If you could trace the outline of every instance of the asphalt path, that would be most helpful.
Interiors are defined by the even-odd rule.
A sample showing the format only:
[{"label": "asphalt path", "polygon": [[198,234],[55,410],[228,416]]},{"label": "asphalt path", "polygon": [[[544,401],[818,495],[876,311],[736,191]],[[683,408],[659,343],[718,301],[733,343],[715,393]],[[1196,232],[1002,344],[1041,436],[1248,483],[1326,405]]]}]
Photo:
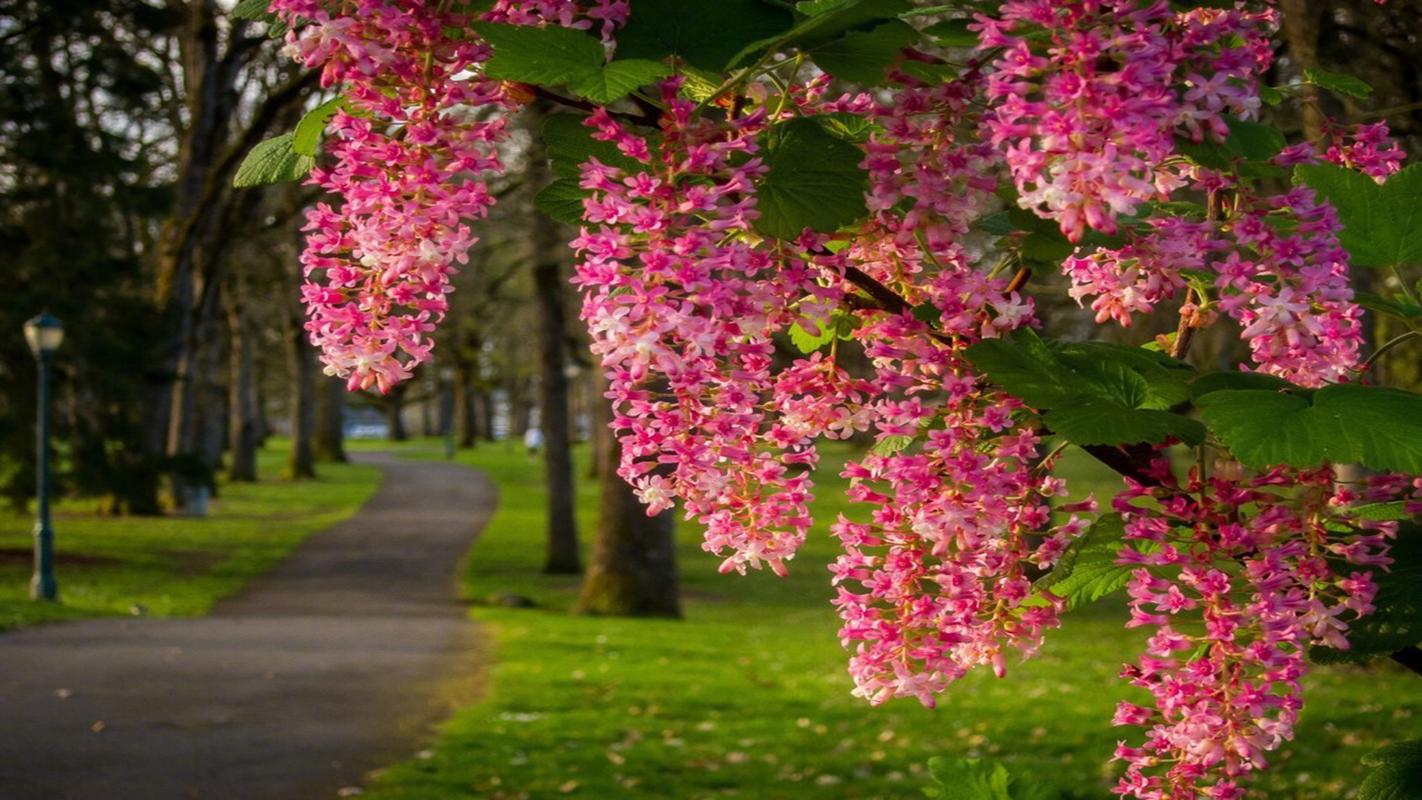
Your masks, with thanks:
[{"label": "asphalt path", "polygon": [[361,456],[383,469],[383,481],[376,493],[354,516],[304,541],[287,560],[200,619],[105,619],[55,624],[0,635],[0,798],[11,800],[317,800],[352,794],[371,770],[407,757],[429,737],[432,726],[477,696],[483,663],[481,634],[457,598],[457,565],[497,505],[496,489],[483,475],[455,464]]}]

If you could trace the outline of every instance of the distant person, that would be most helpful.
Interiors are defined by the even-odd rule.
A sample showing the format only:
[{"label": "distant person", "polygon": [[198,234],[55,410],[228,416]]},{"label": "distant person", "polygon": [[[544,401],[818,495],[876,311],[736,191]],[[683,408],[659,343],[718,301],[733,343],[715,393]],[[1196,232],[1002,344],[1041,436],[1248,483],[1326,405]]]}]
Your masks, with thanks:
[{"label": "distant person", "polygon": [[526,431],[524,435],[524,443],[529,455],[537,455],[543,446],[543,435],[540,428],[531,426]]}]

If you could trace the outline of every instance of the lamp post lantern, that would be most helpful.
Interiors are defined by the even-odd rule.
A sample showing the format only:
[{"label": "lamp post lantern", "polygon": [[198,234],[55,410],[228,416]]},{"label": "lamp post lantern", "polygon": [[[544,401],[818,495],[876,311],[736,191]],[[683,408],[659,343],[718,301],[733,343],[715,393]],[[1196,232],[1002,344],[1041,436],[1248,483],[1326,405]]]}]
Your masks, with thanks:
[{"label": "lamp post lantern", "polygon": [[63,340],[64,332],[60,320],[48,314],[40,314],[24,324],[24,333],[30,348],[38,361],[37,446],[37,508],[34,535],[35,542],[34,569],[30,590],[32,599],[52,601],[58,597],[53,565],[53,533],[50,517],[49,407],[50,403],[50,374],[53,356]]}]

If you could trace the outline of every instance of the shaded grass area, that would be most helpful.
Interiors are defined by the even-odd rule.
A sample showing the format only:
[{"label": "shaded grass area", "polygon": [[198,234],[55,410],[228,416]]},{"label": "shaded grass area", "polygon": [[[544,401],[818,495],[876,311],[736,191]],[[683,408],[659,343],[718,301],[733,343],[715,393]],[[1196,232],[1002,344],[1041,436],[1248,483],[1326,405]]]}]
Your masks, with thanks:
[{"label": "shaded grass area", "polygon": [[28,599],[32,519],[12,513],[0,514],[0,629],[57,620],[139,613],[155,616],[186,616],[203,614],[215,601],[238,590],[245,581],[269,569],[304,538],[351,515],[373,494],[379,483],[379,470],[372,466],[322,463],[317,480],[296,482],[277,479],[287,454],[284,442],[274,441],[259,457],[260,482],[255,484],[223,484],[206,520],[177,517],[106,517],[93,514],[94,502],[64,501],[53,511],[60,602],[39,604]]},{"label": "shaded grass area", "polygon": [[[1142,635],[1122,629],[1123,615],[1107,602],[1070,615],[1037,659],[1011,668],[1005,681],[980,671],[959,682],[933,711],[904,700],[873,708],[850,696],[825,565],[836,553],[826,525],[841,511],[849,511],[832,457],[819,474],[816,529],[785,580],[766,574],[719,576],[716,558],[699,550],[699,532],[690,524],[679,531],[687,616],[681,622],[567,616],[577,580],[540,575],[543,534],[541,464],[514,448],[495,445],[459,454],[462,461],[487,471],[501,486],[501,508],[469,556],[463,586],[473,600],[508,592],[534,598],[540,608],[524,610],[484,606],[473,612],[496,640],[489,696],[452,719],[433,748],[380,774],[367,796],[379,800],[444,800],[448,798],[922,798],[926,761],[933,756],[995,758],[1080,798],[1107,798],[1113,770],[1107,762],[1117,739],[1136,734],[1108,725],[1122,688],[1114,675],[1138,649]],[[1347,798],[1361,779],[1360,757],[1379,745],[1422,732],[1422,679],[1386,666],[1369,670],[1347,667],[1321,668],[1308,678],[1309,703],[1295,741],[1278,753],[1276,767],[1255,785],[1258,798]],[[1079,488],[1107,491],[1114,481],[1082,455],[1068,453],[1062,468]],[[590,532],[595,510],[595,486],[580,481],[581,530]],[[406,451],[417,458],[437,455],[429,444]]]}]

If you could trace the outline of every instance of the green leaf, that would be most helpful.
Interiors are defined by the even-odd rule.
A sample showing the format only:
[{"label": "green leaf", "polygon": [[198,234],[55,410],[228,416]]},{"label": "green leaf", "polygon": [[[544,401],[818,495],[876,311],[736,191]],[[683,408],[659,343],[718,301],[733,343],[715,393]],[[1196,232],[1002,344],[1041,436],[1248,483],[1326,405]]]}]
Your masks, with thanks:
[{"label": "green leaf", "polygon": [[1073,542],[1062,555],[1053,570],[1036,582],[1036,589],[1044,589],[1065,600],[1069,611],[1097,601],[1118,591],[1129,582],[1134,566],[1116,564],[1119,551],[1125,544],[1123,519],[1119,513],[1103,514],[1084,534]]},{"label": "green leaf", "polygon": [[974,21],[966,18],[961,18],[942,21],[929,26],[922,32],[938,40],[939,44],[949,47],[976,47],[979,43],[979,36],[967,27]]},{"label": "green leaf", "polygon": [[1161,410],[1137,409],[1121,414],[1121,405],[1105,400],[1085,399],[1052,409],[1042,417],[1049,428],[1077,446],[1108,445],[1145,442],[1158,443],[1172,437],[1192,446],[1202,443],[1207,435],[1204,425],[1198,421],[1179,414]]},{"label": "green leaf", "polygon": [[874,455],[885,456],[895,454],[909,447],[913,442],[915,437],[907,435],[889,435],[879,440],[871,447],[869,452]]},{"label": "green leaf", "polygon": [[752,43],[775,37],[791,27],[794,18],[788,10],[759,0],[637,0],[636,12],[630,15],[628,24],[619,30],[617,55],[621,58],[659,60],[669,56],[677,56],[693,66],[719,73],[726,68],[731,59]]},{"label": "green leaf", "polygon": [[345,106],[345,98],[338,96],[308,111],[299,121],[293,133],[292,148],[296,153],[307,156],[315,156],[326,127],[333,116]]},{"label": "green leaf", "polygon": [[1417,305],[1404,296],[1387,297],[1365,292],[1356,292],[1355,301],[1361,306],[1370,310],[1390,315],[1408,322],[1422,317],[1422,305]]},{"label": "green leaf", "polygon": [[807,51],[849,31],[871,29],[886,21],[894,19],[913,8],[909,0],[842,0],[836,3],[815,4],[816,13],[801,21],[787,32],[749,43],[733,56],[728,65],[732,67],[741,66],[757,53],[769,50],[778,50],[794,46]]},{"label": "green leaf", "polygon": [[672,74],[671,68],[660,62],[636,59],[616,60],[603,68],[570,84],[569,88],[578,95],[598,104],[609,104],[626,96],[636,89]]},{"label": "green leaf", "polygon": [[[1346,650],[1318,647],[1310,647],[1309,658],[1317,663],[1364,663],[1378,657],[1384,657],[1404,648],[1422,643],[1422,526],[1409,522],[1400,526],[1398,535],[1389,553],[1394,562],[1388,569],[1374,568],[1371,573],[1378,587],[1374,600],[1375,610],[1371,615],[1350,622],[1347,637],[1350,647]],[[1354,515],[1366,519],[1396,517],[1402,509],[1393,509],[1391,514],[1385,507],[1393,504],[1377,504],[1377,506],[1354,510]]]},{"label": "green leaf", "polygon": [[1336,208],[1344,227],[1341,242],[1351,255],[1351,261],[1355,266],[1388,267],[1422,264],[1422,164],[1414,164],[1391,176],[1381,185],[1361,173],[1330,164],[1296,166],[1294,181],[1311,187]]},{"label": "green leaf", "polygon": [[765,158],[768,169],[759,186],[759,216],[755,224],[756,229],[767,236],[784,239],[797,238],[806,228],[823,233],[832,232],[864,217],[868,213],[864,195],[868,185],[868,175],[859,165],[864,156],[860,149],[831,134],[812,118],[798,118],[776,126],[770,133]]},{"label": "green leaf", "polygon": [[1235,371],[1210,373],[1201,376],[1190,383],[1188,393],[1190,401],[1195,401],[1215,391],[1250,389],[1254,390],[1277,391],[1298,388],[1287,381],[1267,374]]},{"label": "green leaf", "polygon": [[952,760],[936,757],[929,760],[928,765],[933,786],[924,789],[926,795],[944,800],[1056,800],[1061,794],[1049,784],[1035,780],[1029,775],[1013,776],[1002,763],[986,762],[975,759],[960,759]]},{"label": "green leaf", "polygon": [[262,21],[270,16],[269,5],[269,0],[240,0],[234,8],[231,14],[236,18],[255,21]]},{"label": "green leaf", "polygon": [[846,81],[865,84],[874,84],[883,80],[886,69],[898,59],[905,48],[918,39],[918,32],[911,26],[901,21],[891,20],[865,32],[852,31],[809,49],[808,54],[820,68],[834,77]]},{"label": "green leaf", "polygon": [[1363,759],[1363,764],[1377,768],[1366,777],[1357,794],[1358,800],[1422,800],[1422,740],[1415,739],[1396,743],[1373,753]]},{"label": "green leaf", "polygon": [[605,59],[605,47],[599,40],[583,32],[558,26],[536,27],[496,23],[478,23],[473,26],[477,32],[494,50],[493,56],[484,64],[484,74],[491,78],[547,86],[557,86],[589,79],[602,69]]},{"label": "green leaf", "polygon": [[1021,330],[1006,338],[983,341],[967,349],[968,359],[994,383],[1031,406],[1047,412],[1043,421],[1070,441],[1080,445],[1161,442],[1172,436],[1191,444],[1203,441],[1204,429],[1198,422],[1168,410],[1183,403],[1188,397],[1187,380],[1194,372],[1186,365],[1168,356],[1140,348],[1098,342],[1048,343],[1029,330]]},{"label": "green leaf", "polygon": [[830,133],[844,140],[858,144],[866,142],[870,136],[878,128],[871,118],[848,112],[835,112],[828,114],[818,115],[813,118],[818,122]]},{"label": "green leaf", "polygon": [[1373,88],[1366,82],[1354,76],[1322,70],[1315,68],[1305,68],[1304,72],[1305,82],[1333,92],[1358,99],[1367,99],[1373,92]]},{"label": "green leaf", "polygon": [[624,154],[612,143],[594,139],[592,130],[581,123],[585,117],[572,114],[556,114],[548,117],[543,130],[543,141],[555,176],[576,179],[580,177],[580,165],[590,158],[596,157],[601,163],[631,172],[639,172],[646,169],[646,165]]},{"label": "green leaf", "polygon": [[1283,464],[1302,468],[1315,467],[1326,461],[1342,464],[1356,464],[1388,472],[1422,473],[1422,396],[1394,389],[1353,385],[1332,385],[1314,392],[1247,389],[1213,391],[1196,400],[1206,422],[1239,462],[1258,469]]},{"label": "green leaf", "polygon": [[243,188],[298,180],[306,175],[314,165],[314,158],[296,152],[293,147],[293,133],[287,133],[264,141],[253,147],[237,170],[233,180],[233,187]]},{"label": "green leaf", "polygon": [[[1281,152],[1287,143],[1282,132],[1269,126],[1249,121],[1228,119],[1230,134],[1224,143],[1204,142],[1179,142],[1178,149],[1197,163],[1213,169],[1229,169],[1241,161],[1259,165],[1264,165]],[[1274,171],[1257,169],[1251,174]]]},{"label": "green leaf", "polygon": [[589,195],[588,191],[581,188],[575,178],[558,178],[551,182],[535,195],[534,204],[537,209],[555,220],[571,225],[579,225],[583,223],[584,209],[583,201]]}]

